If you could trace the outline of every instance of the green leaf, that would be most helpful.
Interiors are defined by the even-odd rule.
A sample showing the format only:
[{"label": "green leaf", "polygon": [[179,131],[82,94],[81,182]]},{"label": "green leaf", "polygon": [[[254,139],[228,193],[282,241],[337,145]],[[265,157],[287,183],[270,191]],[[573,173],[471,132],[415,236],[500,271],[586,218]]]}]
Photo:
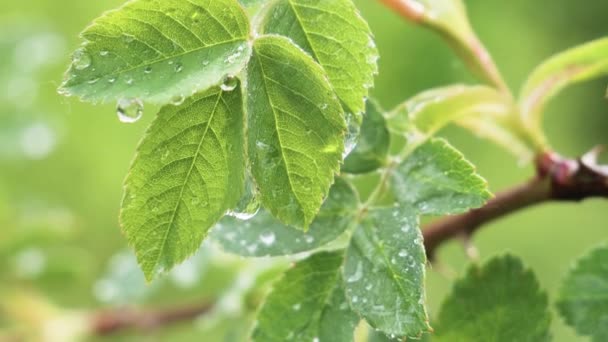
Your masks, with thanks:
[{"label": "green leaf", "polygon": [[371,326],[388,334],[410,337],[419,337],[422,333],[430,330],[425,305],[425,295],[424,290],[426,257],[416,211],[411,208],[382,208],[371,210],[356,231],[347,252],[344,274],[346,293],[352,308],[360,314]]},{"label": "green leaf", "polygon": [[581,259],[568,275],[561,288],[557,305],[561,314],[569,325],[575,328],[579,334],[592,337],[593,341],[597,342],[608,341],[608,266],[608,245],[603,245]]},{"label": "green leaf", "polygon": [[548,101],[569,85],[599,77],[608,74],[608,38],[603,38],[563,52],[552,57],[535,69],[526,82],[522,89],[520,97],[523,120],[525,125],[534,132],[542,132],[542,112]]},{"label": "green leaf", "polygon": [[266,211],[262,211],[250,220],[244,221],[231,217],[226,217],[212,230],[211,237],[218,241],[225,251],[247,257],[256,257],[289,255],[312,250],[322,246],[336,239],[354,224],[359,204],[358,195],[351,185],[341,178],[337,178],[336,183],[332,186],[329,195],[307,233],[282,224]]},{"label": "green leaf", "polygon": [[365,109],[365,99],[374,82],[374,76],[378,70],[377,64],[378,54],[370,29],[365,21],[361,16],[351,0],[331,0],[327,1],[309,0],[278,0],[272,9],[268,11],[263,29],[265,33],[272,33],[289,37],[299,46],[315,58],[325,70],[334,89],[339,97],[353,113],[362,113]]},{"label": "green leaf", "polygon": [[266,300],[257,317],[257,323],[252,335],[252,341],[269,342],[281,342],[288,341],[303,342],[320,341],[343,342],[353,342],[353,330],[360,319],[350,309],[345,299],[343,289],[340,285],[340,267],[343,261],[343,252],[324,252],[316,254],[299,263],[285,273],[284,277],[277,282]]},{"label": "green leaf", "polygon": [[493,259],[482,267],[474,266],[470,268],[466,277],[458,281],[454,286],[453,293],[446,299],[441,308],[436,329],[436,337],[432,340],[454,342],[485,341],[500,342],[525,341],[536,342],[549,340],[550,313],[548,309],[548,300],[546,294],[540,290],[538,282],[532,271],[525,269],[520,259],[512,256],[506,256]]},{"label": "green leaf", "polygon": [[[425,91],[409,99],[391,112],[388,116],[391,125],[390,129],[396,133],[407,134],[417,143],[421,143],[451,123],[456,123],[483,137],[493,141],[510,151],[515,155],[523,159],[532,154],[531,146],[521,133],[521,129],[516,124],[514,113],[517,111],[512,100],[495,89],[487,86],[470,86],[458,84]],[[406,124],[407,120],[412,122]]]},{"label": "green leaf", "polygon": [[343,172],[357,174],[371,172],[386,164],[386,161],[390,144],[390,135],[384,118],[383,111],[375,101],[368,100],[360,134],[356,148],[351,152],[345,160],[342,169]]},{"label": "green leaf", "polygon": [[487,182],[476,173],[475,167],[466,160],[463,155],[442,139],[433,139],[418,148],[398,166],[391,177],[394,194],[400,203],[415,207],[420,214],[437,215],[445,215],[461,213],[484,205],[491,195],[487,188]]},{"label": "green leaf", "polygon": [[345,120],[341,106],[325,77],[323,69],[310,57],[286,38],[275,36],[262,36],[255,41],[251,60],[247,69],[248,94],[247,105],[249,124],[248,144],[252,173],[260,190],[262,205],[285,224],[306,229],[316,216],[338,171],[344,149]]},{"label": "green leaf", "polygon": [[177,107],[170,105],[163,107],[141,142],[126,182],[121,215],[121,225],[130,245],[135,249],[139,263],[149,281],[157,274],[169,269],[197,251],[208,230],[222,217],[227,210],[235,206],[242,194],[244,181],[244,150],[242,98],[238,86],[233,92],[225,92],[217,88],[190,98],[183,104]]},{"label": "green leaf", "polygon": [[102,102],[124,98],[140,98],[149,102],[163,104],[182,101],[184,97],[220,84],[227,75],[236,75],[244,68],[250,56],[250,48],[247,42],[250,31],[247,17],[237,0],[178,0],[154,1],[133,0],[116,10],[108,12],[97,20],[82,33],[84,44],[74,55],[73,61],[60,91],[67,95],[75,95],[85,100]]}]

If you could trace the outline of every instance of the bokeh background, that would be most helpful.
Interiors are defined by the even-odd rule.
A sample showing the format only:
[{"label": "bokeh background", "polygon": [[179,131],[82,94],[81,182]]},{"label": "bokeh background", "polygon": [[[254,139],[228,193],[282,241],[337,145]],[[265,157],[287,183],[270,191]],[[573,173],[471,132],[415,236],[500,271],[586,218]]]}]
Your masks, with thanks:
[{"label": "bokeh background", "polygon": [[[21,341],[24,335],[28,340],[69,341],[70,336],[83,336],[83,340],[116,341],[239,341],[247,330],[254,304],[259,300],[260,292],[251,289],[271,278],[277,263],[266,260],[254,264],[207,249],[162,280],[146,286],[121,233],[117,221],[122,184],[139,138],[157,110],[148,106],[142,120],[130,126],[118,122],[113,105],[92,105],[60,97],[56,91],[73,50],[79,45],[78,33],[96,16],[124,2],[120,0],[91,1],[71,0],[24,0],[0,2],[0,341]],[[546,57],[575,45],[608,35],[608,1],[535,0],[467,0],[471,19],[515,93],[530,71]],[[590,200],[580,204],[550,204],[534,208],[492,224],[474,238],[484,260],[507,251],[520,256],[535,271],[542,286],[554,300],[560,282],[573,260],[595,245],[608,240],[608,201]],[[458,82],[475,83],[465,67],[436,35],[408,24],[373,0],[357,0],[357,4],[374,31],[381,54],[380,71],[373,94],[385,108],[391,108],[421,90]],[[608,102],[605,97],[607,78],[572,87],[550,104],[544,124],[554,148],[565,155],[576,156],[598,144],[608,144]],[[86,335],[92,312],[113,307],[135,306],[156,308],[220,297],[220,304],[214,312],[199,319],[149,333],[135,332],[95,338]],[[494,192],[530,177],[533,172],[504,151],[455,127],[441,132],[477,165],[480,173],[488,179]],[[441,266],[429,271],[428,292],[431,313],[436,313],[456,274],[462,274],[468,262],[458,241],[440,250]],[[588,341],[575,335],[556,314],[551,328],[556,341]]]}]

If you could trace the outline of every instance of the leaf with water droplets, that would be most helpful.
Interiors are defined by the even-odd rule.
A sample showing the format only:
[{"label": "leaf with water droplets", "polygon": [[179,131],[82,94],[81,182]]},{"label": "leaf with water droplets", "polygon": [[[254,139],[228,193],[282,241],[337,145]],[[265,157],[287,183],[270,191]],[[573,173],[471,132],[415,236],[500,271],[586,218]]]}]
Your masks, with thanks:
[{"label": "leaf with water droplets", "polygon": [[524,124],[535,133],[542,132],[542,116],[543,110],[548,101],[569,85],[608,75],[608,38],[603,38],[568,50],[552,57],[537,67],[529,77],[522,89],[520,97],[521,113]]},{"label": "leaf with water droplets", "polygon": [[577,262],[564,281],[561,288],[557,305],[559,311],[568,325],[576,329],[579,334],[591,337],[594,342],[608,341],[608,245],[604,245],[594,250]]},{"label": "leaf with water droplets", "polygon": [[245,221],[230,217],[226,217],[212,229],[211,237],[220,243],[224,250],[239,255],[249,257],[256,257],[290,255],[316,249],[336,239],[354,224],[359,204],[358,195],[352,186],[345,180],[338,178],[332,187],[327,198],[320,211],[306,233],[283,224],[266,211],[262,211],[255,216]]},{"label": "leaf with water droplets", "polygon": [[338,96],[351,112],[358,114],[365,110],[364,99],[368,96],[369,88],[373,87],[374,77],[378,70],[377,64],[378,54],[372,35],[368,26],[361,16],[351,0],[335,0],[329,1],[307,0],[278,0],[271,9],[267,12],[263,29],[265,33],[277,34],[289,37],[299,46],[315,58],[325,70],[334,89]]},{"label": "leaf with water droplets", "polygon": [[193,96],[177,107],[170,105],[163,107],[140,144],[128,177],[125,182],[125,189],[121,214],[121,225],[129,243],[136,251],[138,261],[149,281],[161,271],[166,271],[197,251],[208,230],[222,217],[227,210],[234,207],[242,196],[244,177],[244,150],[242,97],[239,91],[225,92],[217,87],[204,93]]},{"label": "leaf with water droplets", "polygon": [[345,119],[341,106],[326,78],[323,69],[310,57],[286,38],[275,36],[262,36],[254,42],[252,57],[247,69],[248,93],[247,100],[248,122],[248,145],[252,174],[259,188],[263,206],[285,224],[306,230],[316,216],[338,171],[344,148]]},{"label": "leaf with water droplets", "polygon": [[340,267],[343,261],[343,251],[335,252],[321,252],[299,262],[291,269],[287,271],[281,279],[277,281],[258,314],[257,323],[252,334],[252,342],[283,342],[287,341],[302,342],[352,342],[354,338],[353,334],[355,327],[359,320],[358,316],[352,312],[346,301],[340,279]]},{"label": "leaf with water droplets", "polygon": [[400,337],[419,337],[430,329],[425,304],[425,294],[424,290],[426,257],[416,211],[412,208],[403,207],[401,208],[388,208],[372,209],[356,231],[347,252],[344,273],[346,292],[352,308],[360,314],[371,326],[388,334],[393,334]]},{"label": "leaf with water droplets", "polygon": [[155,1],[133,0],[116,10],[108,12],[97,20],[82,33],[85,44],[74,53],[72,65],[60,90],[62,94],[78,96],[87,101],[102,102],[124,98],[139,98],[150,103],[165,104],[172,102],[175,96],[187,96],[220,84],[226,75],[236,75],[244,68],[250,56],[248,18],[236,0],[179,0]]},{"label": "leaf with water droplets", "polygon": [[492,196],[488,190],[486,181],[477,174],[474,166],[465,159],[463,155],[442,139],[432,139],[425,144],[419,147],[396,168],[391,177],[392,187],[395,196],[400,203],[415,207],[420,214],[437,215],[444,215],[461,213],[473,208],[481,207]]},{"label": "leaf with water droplets", "polygon": [[475,265],[470,268],[465,278],[456,282],[453,288],[453,293],[446,299],[441,308],[435,328],[436,335],[432,341],[450,342],[481,341],[510,342],[514,341],[533,342],[548,341],[551,316],[549,311],[547,295],[540,290],[538,282],[533,272],[525,268],[520,259],[512,256],[496,257],[482,267]]},{"label": "leaf with water droplets", "polygon": [[383,111],[375,101],[368,100],[360,134],[358,138],[357,145],[345,160],[342,170],[344,172],[356,174],[370,172],[386,164],[387,157],[390,144],[390,135],[383,115]]}]

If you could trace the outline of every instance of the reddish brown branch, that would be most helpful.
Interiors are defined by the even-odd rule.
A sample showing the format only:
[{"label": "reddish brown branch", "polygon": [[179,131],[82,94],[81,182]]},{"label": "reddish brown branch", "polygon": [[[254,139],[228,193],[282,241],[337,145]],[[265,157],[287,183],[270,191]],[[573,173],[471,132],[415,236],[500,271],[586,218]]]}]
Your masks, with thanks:
[{"label": "reddish brown branch", "polygon": [[608,198],[608,171],[605,166],[597,166],[597,159],[600,149],[596,149],[577,160],[565,159],[553,153],[546,153],[537,159],[537,174],[534,179],[518,187],[499,194],[483,207],[464,214],[443,219],[429,225],[424,230],[425,245],[428,257],[432,261],[438,247],[449,240],[458,237],[468,238],[484,225],[498,219],[525,208],[550,201],[581,201],[588,198],[597,197]]},{"label": "reddish brown branch", "polygon": [[92,326],[93,333],[97,335],[107,335],[124,330],[129,330],[133,329],[148,332],[162,327],[175,322],[191,320],[208,312],[212,309],[213,304],[209,302],[205,302],[200,304],[163,310],[149,311],[128,308],[120,309],[113,309],[96,314],[93,319]]}]

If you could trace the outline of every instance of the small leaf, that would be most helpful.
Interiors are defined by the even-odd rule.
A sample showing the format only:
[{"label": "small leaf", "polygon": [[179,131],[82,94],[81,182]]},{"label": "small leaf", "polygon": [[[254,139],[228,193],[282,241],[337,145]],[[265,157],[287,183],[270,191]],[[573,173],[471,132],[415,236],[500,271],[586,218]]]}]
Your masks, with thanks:
[{"label": "small leaf", "polygon": [[252,336],[252,341],[268,342],[282,342],[286,341],[305,342],[319,341],[344,342],[353,342],[353,330],[360,319],[350,309],[345,299],[343,289],[340,283],[340,267],[343,261],[343,252],[323,252],[314,255],[305,260],[300,262],[286,272],[282,279],[277,282],[265,302],[258,315],[257,325],[254,329]]},{"label": "small leaf", "polygon": [[356,174],[370,172],[377,169],[385,164],[390,144],[390,135],[384,118],[382,109],[374,101],[368,100],[360,134],[356,148],[347,157],[342,168],[343,172]]},{"label": "small leaf", "polygon": [[542,132],[542,112],[548,101],[566,87],[572,84],[585,81],[608,74],[608,38],[603,38],[571,49],[556,55],[549,59],[534,70],[523,87],[520,95],[523,119],[526,126],[536,132]]},{"label": "small leaf", "polygon": [[269,213],[263,210],[250,220],[242,221],[232,217],[225,217],[212,231],[211,236],[228,252],[248,257],[256,257],[289,255],[312,250],[322,246],[336,239],[354,224],[359,202],[356,192],[348,182],[338,177],[330,191],[329,195],[307,233],[282,224]]},{"label": "small leaf", "polygon": [[549,340],[550,313],[548,309],[548,302],[547,295],[540,290],[538,282],[532,271],[525,269],[520,259],[512,256],[494,258],[483,267],[473,266],[469,269],[467,276],[454,285],[453,293],[443,302],[436,327],[436,337],[432,340],[451,342],[486,341],[501,342],[524,341],[536,342]]},{"label": "small leaf", "polygon": [[371,326],[388,334],[409,337],[420,337],[422,333],[430,330],[425,305],[425,296],[424,289],[426,257],[416,211],[410,208],[383,208],[371,210],[356,231],[347,252],[344,274],[346,293],[352,308],[365,318]]},{"label": "small leaf", "polygon": [[253,176],[260,190],[262,203],[272,214],[286,224],[299,228],[307,228],[316,216],[338,171],[344,148],[345,121],[341,106],[325,77],[322,68],[300,49],[284,37],[264,36],[255,41],[251,60],[247,69],[248,89],[247,106],[249,121],[249,154]]},{"label": "small leaf", "polygon": [[241,196],[244,180],[244,151],[242,99],[239,88],[231,92],[225,92],[217,88],[202,94],[195,95],[178,107],[170,105],[163,107],[141,142],[126,182],[121,215],[121,225],[130,245],[134,247],[139,263],[149,281],[160,272],[168,270],[197,251],[208,230],[222,217],[227,210],[235,206]]},{"label": "small leaf", "polygon": [[[451,123],[456,123],[487,139],[491,140],[507,149],[519,158],[524,159],[531,155],[532,151],[529,142],[519,133],[520,129],[513,118],[517,110],[514,105],[513,101],[495,89],[487,86],[470,86],[457,84],[425,91],[412,97],[392,111],[389,115],[392,130],[404,134],[408,134],[421,143]],[[405,124],[406,119],[412,122],[409,124]]]},{"label": "small leaf", "polygon": [[133,0],[116,10],[108,12],[97,20],[81,34],[85,44],[74,54],[73,62],[59,91],[67,95],[76,95],[87,101],[105,101],[123,98],[139,98],[156,104],[165,104],[220,84],[227,75],[236,75],[244,68],[250,56],[250,50],[247,40],[249,36],[249,23],[246,15],[236,0],[178,0],[156,1]]},{"label": "small leaf", "polygon": [[434,215],[445,215],[461,213],[473,208],[482,207],[491,196],[487,188],[487,182],[476,173],[474,166],[467,161],[463,155],[442,139],[433,139],[415,150],[409,157],[398,166],[392,176],[393,192],[400,203],[415,207],[421,214]]},{"label": "small leaf", "polygon": [[561,314],[569,325],[576,329],[579,334],[592,337],[593,342],[608,341],[608,245],[603,245],[581,259],[568,275],[565,280],[560,291],[559,299],[557,305]]},{"label": "small leaf", "polygon": [[378,52],[368,25],[361,16],[351,0],[333,0],[329,1],[307,0],[278,0],[272,9],[268,11],[264,28],[264,32],[282,35],[290,38],[299,46],[311,55],[324,68],[335,91],[351,112],[358,114],[365,110],[364,99],[368,96],[369,88],[373,87],[374,77],[378,70],[377,64]]}]

